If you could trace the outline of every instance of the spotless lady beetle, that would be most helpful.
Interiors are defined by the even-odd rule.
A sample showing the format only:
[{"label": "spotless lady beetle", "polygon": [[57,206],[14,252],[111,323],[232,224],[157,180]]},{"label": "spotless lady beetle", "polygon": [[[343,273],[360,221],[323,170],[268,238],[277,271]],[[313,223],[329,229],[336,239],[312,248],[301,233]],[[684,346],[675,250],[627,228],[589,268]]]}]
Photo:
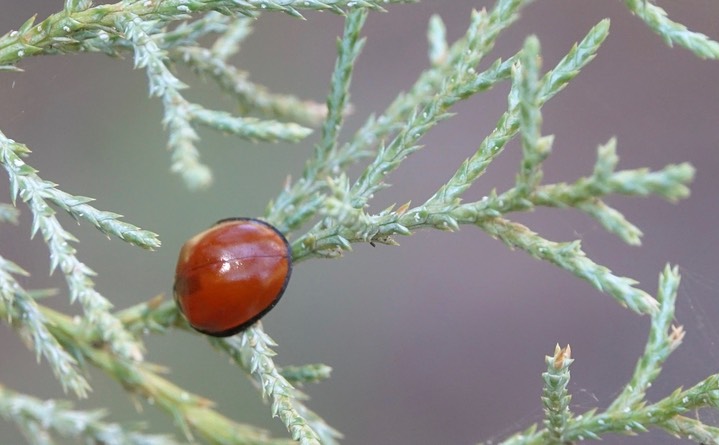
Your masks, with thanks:
[{"label": "spotless lady beetle", "polygon": [[174,288],[174,298],[181,312],[194,329],[210,336],[225,337],[238,333],[258,320],[274,307],[284,292],[290,277],[292,268],[290,246],[283,234],[266,222],[249,218],[232,218],[220,220],[212,227],[196,235],[186,242],[181,249],[176,269]]}]

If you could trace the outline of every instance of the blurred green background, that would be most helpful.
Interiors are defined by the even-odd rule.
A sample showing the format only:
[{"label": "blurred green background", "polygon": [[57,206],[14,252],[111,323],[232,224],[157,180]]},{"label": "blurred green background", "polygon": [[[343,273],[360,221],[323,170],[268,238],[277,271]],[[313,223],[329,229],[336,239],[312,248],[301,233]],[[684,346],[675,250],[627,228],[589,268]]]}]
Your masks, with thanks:
[{"label": "blurred green background", "polygon": [[[475,228],[466,227],[454,234],[425,230],[401,241],[401,248],[357,246],[341,260],[311,260],[298,265],[282,302],[264,320],[266,330],[279,344],[278,364],[325,363],[334,367],[332,380],[306,388],[313,408],[346,435],[345,444],[466,444],[501,437],[541,419],[541,371],[556,342],[571,344],[575,359],[571,388],[575,412],[606,406],[627,380],[646,339],[648,323],[563,271],[508,249]],[[524,10],[521,20],[501,37],[495,50],[482,65],[517,52],[527,34],[536,33],[541,40],[545,70],[551,68],[601,18],[612,17],[611,34],[595,61],[544,109],[544,134],[555,134],[554,152],[545,165],[545,182],[572,180],[591,171],[597,145],[617,135],[621,168],[653,167],[690,160],[698,169],[691,198],[675,206],[656,199],[611,199],[645,233],[643,248],[627,247],[580,213],[551,209],[515,217],[543,235],[557,241],[581,239],[589,256],[620,274],[637,278],[650,293],[655,292],[658,273],[667,261],[680,265],[683,277],[676,318],[689,331],[684,344],[672,357],[648,397],[655,400],[681,384],[686,386],[719,369],[719,280],[719,240],[716,190],[719,185],[719,63],[699,60],[684,49],[669,49],[619,2],[557,0],[536,2]],[[252,144],[202,130],[202,159],[213,168],[216,184],[207,192],[191,193],[170,173],[159,100],[147,98],[146,74],[132,69],[132,55],[119,60],[93,54],[27,59],[20,65],[26,73],[0,73],[0,127],[7,136],[23,142],[34,151],[26,161],[67,192],[95,197],[97,208],[123,213],[128,221],[160,234],[164,246],[152,254],[111,239],[63,214],[60,221],[79,238],[79,258],[97,271],[97,289],[120,309],[171,289],[176,256],[183,241],[222,217],[260,215],[290,174],[297,177],[318,135],[298,144]],[[450,41],[464,34],[471,9],[492,6],[484,0],[426,0],[418,5],[389,7],[389,14],[371,13],[363,33],[369,37],[351,84],[354,109],[343,135],[348,136],[373,112],[380,112],[398,92],[409,88],[426,64],[426,25],[433,12],[444,17]],[[307,13],[305,22],[278,13],[262,15],[235,61],[257,81],[279,91],[323,102],[334,61],[336,37],[342,32],[342,18],[328,13]],[[425,147],[388,178],[394,187],[379,193],[371,208],[376,211],[392,203],[421,202],[446,180],[487,134],[506,106],[507,85],[458,105],[455,117],[434,128],[423,141]],[[285,432],[249,381],[199,336],[174,332],[147,337],[148,360],[169,367],[169,379],[216,402],[219,410],[235,420],[260,425],[283,437]],[[59,287],[61,294],[45,303],[74,314],[79,308],[68,305],[62,277],[48,275],[47,249],[39,238],[29,241],[29,212],[24,206],[20,227],[0,225],[0,253],[33,273],[21,283],[28,288]],[[43,398],[68,398],[47,369],[4,323],[0,328],[0,384]],[[145,405],[141,414],[114,381],[92,370],[93,395],[76,406],[109,408],[113,422],[146,421],[153,432],[171,431],[171,421],[154,407]],[[706,0],[666,3],[670,16],[716,39],[719,3]],[[516,140],[469,192],[467,199],[478,199],[496,186],[500,190],[513,184],[520,156]],[[3,0],[0,33],[15,29],[34,13],[41,19],[62,7],[62,2]],[[233,104],[185,70],[180,77],[193,86],[187,97],[212,107],[232,109]],[[660,432],[634,439],[614,438],[624,444],[677,443]],[[12,424],[0,420],[0,444],[24,443]],[[0,181],[0,200],[9,201],[7,181]]]}]

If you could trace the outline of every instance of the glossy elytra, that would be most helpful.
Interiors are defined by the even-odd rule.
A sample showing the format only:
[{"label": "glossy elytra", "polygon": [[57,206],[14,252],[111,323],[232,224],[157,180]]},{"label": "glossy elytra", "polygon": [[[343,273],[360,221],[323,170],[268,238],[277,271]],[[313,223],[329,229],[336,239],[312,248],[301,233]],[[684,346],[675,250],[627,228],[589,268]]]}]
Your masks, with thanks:
[{"label": "glossy elytra", "polygon": [[174,298],[181,312],[193,328],[208,335],[220,337],[230,336],[248,327],[272,309],[282,296],[290,277],[292,269],[290,247],[283,234],[266,222],[249,218],[233,218],[220,221],[207,230],[196,235],[186,242],[181,249],[176,269],[174,288]]}]

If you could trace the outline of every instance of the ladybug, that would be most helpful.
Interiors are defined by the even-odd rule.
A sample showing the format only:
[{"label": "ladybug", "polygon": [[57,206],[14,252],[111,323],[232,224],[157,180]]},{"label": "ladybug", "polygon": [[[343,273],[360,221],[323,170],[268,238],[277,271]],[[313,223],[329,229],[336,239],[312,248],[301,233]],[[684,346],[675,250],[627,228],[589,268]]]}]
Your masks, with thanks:
[{"label": "ladybug", "polygon": [[283,234],[266,222],[250,218],[227,218],[219,221],[213,226],[189,239],[181,248],[175,274],[174,297],[179,310],[194,329],[209,336],[222,337],[231,336],[245,329],[261,318],[275,306],[284,292],[290,278],[292,268],[290,246]]}]

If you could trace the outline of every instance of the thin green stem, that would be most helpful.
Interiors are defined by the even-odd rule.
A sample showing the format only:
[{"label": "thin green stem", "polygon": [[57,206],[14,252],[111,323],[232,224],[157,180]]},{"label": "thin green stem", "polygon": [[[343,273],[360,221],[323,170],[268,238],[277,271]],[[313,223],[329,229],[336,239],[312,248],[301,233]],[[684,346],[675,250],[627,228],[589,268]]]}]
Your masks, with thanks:
[{"label": "thin green stem", "polygon": [[[86,361],[97,367],[119,382],[125,389],[167,412],[185,431],[188,436],[192,430],[212,444],[235,445],[255,444],[260,445],[276,445],[285,444],[289,445],[289,441],[272,439],[262,430],[248,425],[237,423],[220,414],[212,408],[212,402],[189,392],[160,376],[153,365],[142,363],[131,363],[120,359],[97,345],[87,337],[81,326],[73,322],[71,318],[56,311],[43,307],[42,312],[49,321],[48,327],[51,333],[62,343],[72,347],[75,352],[82,355]],[[0,315],[4,314],[4,307],[0,305]]]},{"label": "thin green stem", "polygon": [[186,19],[190,13],[217,11],[227,15],[238,15],[269,11],[283,12],[301,18],[301,11],[329,11],[341,14],[353,8],[365,8],[377,10],[390,3],[411,3],[415,0],[284,0],[280,2],[272,0],[245,0],[239,3],[232,0],[161,0],[139,1],[124,0],[113,4],[105,4],[82,10],[60,12],[52,15],[35,26],[33,17],[17,30],[0,37],[0,66],[12,66],[25,57],[35,55],[74,52],[81,48],[83,41],[96,38],[101,31],[116,35],[120,32],[116,25],[117,21],[132,14],[146,21],[158,20],[167,22]]},{"label": "thin green stem", "polygon": [[104,420],[107,414],[104,410],[85,411],[72,409],[72,403],[61,400],[42,400],[12,391],[0,385],[0,415],[10,421],[14,422],[24,431],[33,431],[34,437],[27,437],[29,443],[52,443],[50,432],[56,433],[56,435],[75,439],[80,439],[98,444],[149,445],[178,445],[181,443],[166,435],[146,434],[138,431],[136,426],[126,426],[116,423],[111,423]]},{"label": "thin green stem", "polygon": [[[338,53],[330,84],[330,91],[327,98],[327,115],[323,124],[321,140],[315,147],[313,157],[307,161],[301,178],[292,186],[288,185],[268,208],[265,215],[268,220],[278,225],[281,231],[288,232],[297,228],[313,216],[319,206],[318,193],[324,186],[324,176],[331,168],[331,164],[337,156],[338,135],[342,125],[344,116],[349,99],[349,92],[354,66],[364,44],[364,39],[360,39],[360,33],[367,16],[366,11],[357,11],[349,14],[345,21],[343,37],[338,43]],[[296,207],[304,202],[313,204],[311,206],[298,211]]]}]

